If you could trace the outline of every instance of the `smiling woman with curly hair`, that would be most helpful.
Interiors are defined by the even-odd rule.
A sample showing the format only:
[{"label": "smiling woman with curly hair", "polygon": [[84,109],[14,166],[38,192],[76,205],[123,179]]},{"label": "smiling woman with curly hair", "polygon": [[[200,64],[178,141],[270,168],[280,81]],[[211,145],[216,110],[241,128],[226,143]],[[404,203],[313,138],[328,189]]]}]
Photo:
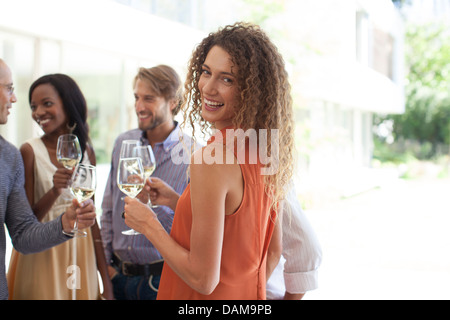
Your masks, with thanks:
[{"label": "smiling woman with curly hair", "polygon": [[[218,30],[205,38],[195,50],[188,69],[184,109],[185,116],[184,124],[199,129],[204,135],[212,134],[207,146],[192,153],[190,169],[190,183],[183,194],[179,196],[158,178],[148,182],[147,188],[154,203],[172,206],[176,210],[170,235],[163,229],[156,216],[150,209],[135,199],[126,198],[126,224],[142,233],[152,242],[164,258],[165,262],[157,299],[265,299],[265,288],[266,278],[277,264],[281,251],[281,231],[277,217],[278,203],[284,196],[285,186],[292,176],[293,160],[293,120],[290,87],[283,60],[277,49],[258,26],[241,23]],[[276,170],[269,175],[261,174],[266,166],[275,166]],[[245,157],[239,157],[239,145],[244,147]],[[245,133],[228,136],[229,131]]]},{"label": "smiling woman with curly hair", "polygon": [[[193,134],[195,138],[195,127],[199,125],[203,133],[207,134],[214,125],[202,116],[202,99],[199,84],[200,78],[203,73],[203,65],[207,55],[212,47],[218,46],[225,50],[230,56],[235,69],[240,71],[235,74],[237,88],[240,93],[239,105],[235,109],[235,114],[232,125],[237,128],[248,129],[266,129],[269,134],[275,129],[279,129],[279,146],[275,146],[279,151],[278,173],[267,177],[267,183],[268,191],[273,192],[277,200],[284,198],[284,186],[289,180],[293,172],[294,127],[292,101],[288,77],[283,59],[274,45],[264,32],[258,26],[242,23],[238,23],[232,26],[227,26],[219,32],[210,34],[196,49],[190,62],[185,87],[185,100],[191,103],[184,105],[184,125],[189,124],[193,129]],[[272,147],[268,138],[268,152],[271,152]]]}]

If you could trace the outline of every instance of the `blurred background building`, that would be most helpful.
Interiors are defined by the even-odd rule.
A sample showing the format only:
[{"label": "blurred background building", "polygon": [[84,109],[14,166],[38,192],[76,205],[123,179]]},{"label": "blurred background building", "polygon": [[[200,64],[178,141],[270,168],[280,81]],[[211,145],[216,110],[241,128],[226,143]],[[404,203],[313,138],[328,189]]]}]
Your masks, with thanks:
[{"label": "blurred background building", "polygon": [[404,33],[403,22],[397,10],[390,0],[374,1],[370,0],[344,1],[327,0],[323,1],[307,1],[291,1],[289,21],[293,30],[297,30],[296,38],[306,47],[297,58],[295,65],[294,93],[298,104],[300,138],[298,148],[300,156],[299,181],[298,188],[303,196],[313,204],[361,192],[380,184],[380,172],[371,168],[373,148],[372,121],[373,115],[377,113],[402,113],[405,107],[403,86],[404,78]]},{"label": "blurred background building", "polygon": [[0,0],[0,56],[11,66],[18,99],[7,125],[0,128],[0,133],[17,146],[32,136],[41,134],[39,127],[32,121],[28,101],[28,89],[33,81],[44,74],[61,72],[70,75],[78,82],[88,101],[91,135],[99,163],[108,166],[114,141],[118,134],[136,126],[132,85],[132,80],[139,66],[150,67],[160,63],[172,65],[184,78],[187,62],[194,47],[205,35],[221,26],[240,20],[250,20],[261,25],[270,34],[285,58],[291,79],[296,112],[299,167],[297,180],[298,190],[307,205],[322,201],[329,197],[339,197],[355,193],[375,185],[380,175],[371,169],[373,147],[372,136],[372,116],[377,113],[402,113],[404,109],[404,63],[403,59],[404,31],[402,18],[391,0],[320,0],[285,0],[275,1],[233,0],[227,1],[191,0]]},{"label": "blurred background building", "polygon": [[[11,66],[18,99],[10,118],[7,127],[2,128],[1,134],[18,146],[31,136],[40,134],[40,129],[31,119],[28,101],[28,89],[33,81],[44,74],[53,73],[65,73],[71,76],[77,81],[86,97],[88,103],[91,134],[99,163],[109,163],[113,144],[117,134],[136,126],[136,117],[134,113],[134,98],[132,88],[132,81],[140,66],[150,67],[162,63],[169,64],[182,74],[192,49],[203,35],[200,31],[177,21],[173,21],[132,8],[114,1],[93,0],[51,0],[35,1],[31,0],[5,1],[1,0],[0,5],[0,56]],[[158,1],[167,4],[171,1]],[[186,12],[180,8],[179,12]]]}]

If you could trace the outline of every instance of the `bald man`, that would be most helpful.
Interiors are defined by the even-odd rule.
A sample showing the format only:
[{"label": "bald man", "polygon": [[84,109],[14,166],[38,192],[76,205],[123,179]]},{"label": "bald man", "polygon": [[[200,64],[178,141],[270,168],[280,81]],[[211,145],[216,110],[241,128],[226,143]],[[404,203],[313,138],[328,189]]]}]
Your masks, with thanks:
[{"label": "bald man", "polygon": [[[91,199],[79,205],[75,199],[70,208],[55,220],[44,224],[39,222],[32,211],[24,190],[24,171],[22,159],[20,152],[0,135],[0,226],[6,224],[14,247],[18,251],[24,254],[40,252],[65,241],[71,238],[63,234],[63,230],[67,232],[71,231],[78,215],[78,224],[80,228],[86,228],[93,225],[96,217],[95,208]],[[13,103],[17,101],[14,91],[11,70],[4,61],[0,58],[0,125],[5,125]],[[4,227],[0,231],[0,300],[8,300],[8,293],[5,269],[6,239]]]},{"label": "bald man", "polygon": [[9,110],[12,106],[12,103],[15,103],[17,101],[16,97],[14,93],[14,87],[13,87],[11,71],[6,64],[1,58],[0,61],[0,119],[0,125],[3,125],[7,123],[7,118],[9,114]]}]

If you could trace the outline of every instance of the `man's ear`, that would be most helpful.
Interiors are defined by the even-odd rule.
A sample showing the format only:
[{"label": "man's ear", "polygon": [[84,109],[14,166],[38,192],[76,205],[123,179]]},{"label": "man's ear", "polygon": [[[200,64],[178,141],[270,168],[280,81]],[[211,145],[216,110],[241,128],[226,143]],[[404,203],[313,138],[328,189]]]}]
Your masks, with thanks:
[{"label": "man's ear", "polygon": [[174,110],[178,107],[179,101],[176,99],[171,99],[169,102],[169,107],[171,112],[173,113],[173,109]]},{"label": "man's ear", "polygon": [[169,102],[170,111],[172,111],[177,107],[178,103],[177,99],[171,99]]}]

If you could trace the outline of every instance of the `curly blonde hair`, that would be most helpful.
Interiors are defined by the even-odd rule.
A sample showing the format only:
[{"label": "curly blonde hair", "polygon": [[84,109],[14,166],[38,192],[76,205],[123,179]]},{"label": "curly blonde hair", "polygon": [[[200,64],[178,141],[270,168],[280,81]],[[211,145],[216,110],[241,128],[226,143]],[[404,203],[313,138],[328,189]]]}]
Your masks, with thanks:
[{"label": "curly blonde hair", "polygon": [[[203,119],[201,115],[202,109],[201,93],[198,86],[203,64],[212,47],[219,46],[231,56],[232,62],[239,70],[236,76],[238,88],[240,95],[240,102],[233,120],[234,128],[251,129],[266,129],[270,136],[271,129],[278,129],[279,142],[278,151],[278,169],[276,174],[265,176],[266,192],[272,196],[275,204],[285,196],[285,187],[289,182],[293,174],[294,153],[294,127],[291,90],[283,58],[276,47],[258,26],[241,22],[223,28],[214,33],[210,33],[197,47],[194,51],[188,66],[183,109],[184,117],[183,126],[190,125],[193,137],[195,137],[196,125],[205,136],[211,133],[212,125]],[[267,155],[272,153],[273,148],[268,137]]]}]

